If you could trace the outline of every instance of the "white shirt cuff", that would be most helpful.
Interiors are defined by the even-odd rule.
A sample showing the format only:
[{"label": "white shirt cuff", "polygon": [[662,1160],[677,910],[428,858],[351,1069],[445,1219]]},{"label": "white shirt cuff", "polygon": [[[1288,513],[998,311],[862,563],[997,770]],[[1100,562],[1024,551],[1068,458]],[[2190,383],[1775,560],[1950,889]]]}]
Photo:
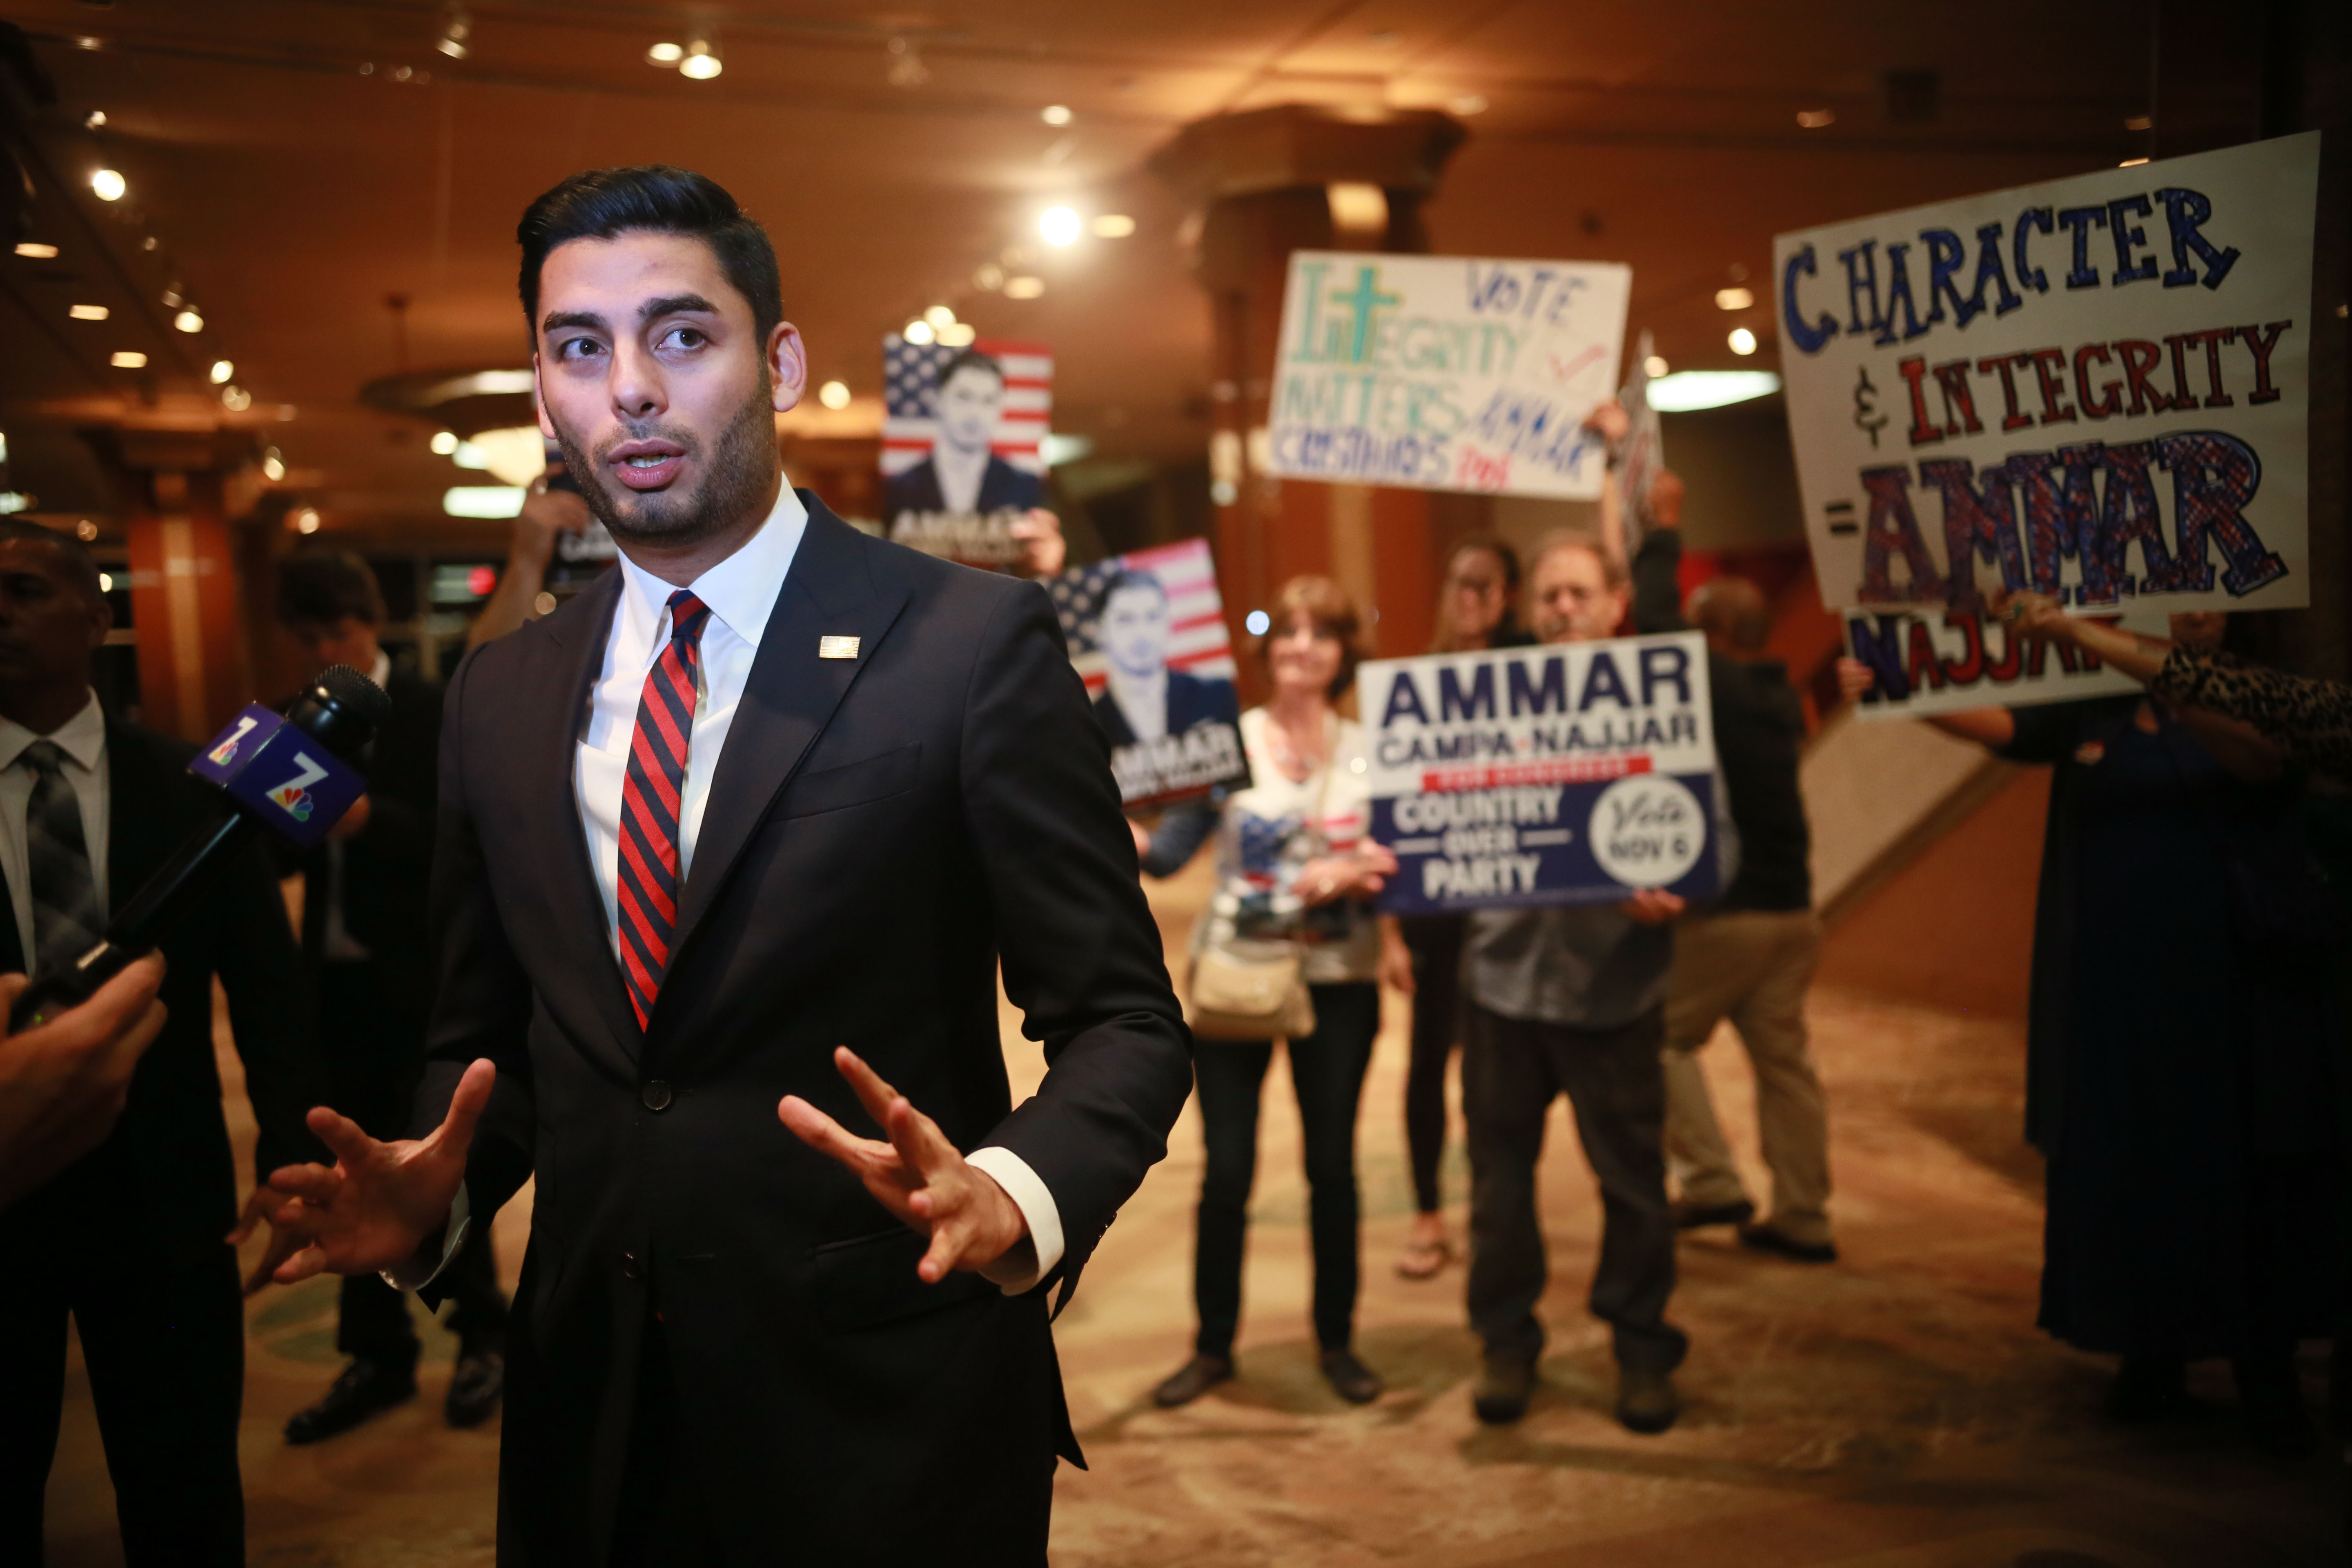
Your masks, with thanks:
[{"label": "white shirt cuff", "polygon": [[464,1243],[470,1229],[470,1207],[467,1191],[462,1182],[451,1205],[440,1257],[435,1260],[421,1247],[418,1255],[394,1268],[381,1271],[381,1277],[396,1290],[417,1291],[428,1287],[447,1267]]},{"label": "white shirt cuff", "polygon": [[980,1272],[1009,1295],[1020,1295],[1032,1289],[1059,1264],[1066,1247],[1057,1206],[1048,1188],[1027,1163],[1008,1149],[990,1145],[968,1154],[966,1162],[995,1180],[1020,1210],[1027,1225],[1030,1248],[1016,1247]]}]

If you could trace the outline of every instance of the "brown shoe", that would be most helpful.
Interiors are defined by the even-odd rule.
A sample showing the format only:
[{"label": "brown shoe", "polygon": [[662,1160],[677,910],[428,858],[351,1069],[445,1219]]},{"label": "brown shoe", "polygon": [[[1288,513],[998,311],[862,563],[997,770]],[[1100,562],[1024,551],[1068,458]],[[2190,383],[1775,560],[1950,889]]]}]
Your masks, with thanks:
[{"label": "brown shoe", "polygon": [[1345,1347],[1322,1350],[1319,1358],[1319,1366],[1323,1375],[1340,1397],[1351,1404],[1363,1405],[1376,1401],[1385,1389],[1382,1380]]},{"label": "brown shoe", "polygon": [[1235,1371],[1231,1359],[1196,1354],[1192,1359],[1156,1387],[1152,1394],[1153,1402],[1161,1408],[1174,1408],[1192,1402],[1214,1386],[1232,1378]]}]

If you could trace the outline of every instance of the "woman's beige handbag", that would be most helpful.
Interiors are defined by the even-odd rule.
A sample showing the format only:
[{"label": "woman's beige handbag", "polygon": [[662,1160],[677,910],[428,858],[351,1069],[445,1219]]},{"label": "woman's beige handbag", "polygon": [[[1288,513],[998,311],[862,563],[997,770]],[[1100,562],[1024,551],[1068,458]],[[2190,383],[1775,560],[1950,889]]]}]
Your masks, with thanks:
[{"label": "woman's beige handbag", "polygon": [[1237,939],[1230,943],[1205,947],[1193,958],[1189,990],[1191,1028],[1198,1037],[1226,1040],[1297,1039],[1313,1033],[1317,1022],[1311,996],[1303,976],[1300,952],[1296,942]]}]

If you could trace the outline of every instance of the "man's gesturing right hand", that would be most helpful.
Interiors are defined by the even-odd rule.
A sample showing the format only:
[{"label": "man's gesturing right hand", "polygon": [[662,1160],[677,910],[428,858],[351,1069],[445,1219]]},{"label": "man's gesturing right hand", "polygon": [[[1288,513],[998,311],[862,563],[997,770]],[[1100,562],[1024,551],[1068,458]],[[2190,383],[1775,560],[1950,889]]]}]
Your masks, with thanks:
[{"label": "man's gesturing right hand", "polygon": [[289,1201],[272,1217],[278,1228],[307,1243],[276,1269],[273,1279],[289,1285],[321,1272],[355,1275],[382,1271],[405,1262],[428,1240],[441,1235],[464,1177],[470,1141],[495,1083],[496,1066],[485,1058],[471,1064],[461,1079],[442,1124],[425,1139],[380,1142],[370,1137],[355,1123],[325,1107],[313,1108],[307,1119],[310,1128],[338,1158],[332,1169],[314,1164],[284,1167],[269,1174],[268,1187]]}]

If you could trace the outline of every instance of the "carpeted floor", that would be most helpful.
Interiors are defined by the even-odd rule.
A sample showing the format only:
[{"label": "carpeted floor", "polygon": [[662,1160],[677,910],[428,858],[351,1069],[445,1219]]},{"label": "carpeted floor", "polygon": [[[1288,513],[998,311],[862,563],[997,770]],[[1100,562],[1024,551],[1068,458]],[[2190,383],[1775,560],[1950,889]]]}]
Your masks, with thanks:
[{"label": "carpeted floor", "polygon": [[[1153,1410],[1146,1393],[1189,1346],[1191,1215],[1202,1156],[1189,1110],[1166,1161],[1124,1210],[1057,1331],[1074,1416],[1093,1468],[1061,1472],[1053,1541],[1057,1568],[1202,1565],[1693,1568],[2229,1568],[2344,1562],[2344,1463],[2335,1451],[2293,1465],[2254,1454],[2231,1419],[2226,1368],[2198,1369],[2208,1417],[2158,1431],[2115,1429],[2095,1415],[2106,1369],[2033,1331],[2041,1218],[2039,1163],[2020,1142],[2021,1030],[2016,1023],[1821,991],[1811,1005],[1820,1061],[1832,1095],[1841,1264],[1811,1268],[1742,1252],[1722,1230],[1687,1239],[1674,1316],[1692,1335],[1682,1424],[1663,1437],[1635,1437],[1613,1423],[1606,1335],[1581,1308],[1599,1225],[1597,1202],[1565,1116],[1556,1116],[1543,1192],[1556,1278],[1544,1309],[1552,1333],[1538,1405],[1517,1429],[1481,1429],[1468,1408],[1475,1345],[1463,1326],[1460,1268],[1417,1285],[1392,1274],[1410,1208],[1400,1114],[1404,1005],[1394,997],[1367,1090],[1360,1136],[1367,1281],[1359,1348],[1391,1389],[1376,1405],[1346,1407],[1322,1385],[1313,1364],[1296,1118],[1279,1064],[1269,1082],[1239,1380],[1180,1412]],[[451,1340],[431,1329],[421,1399],[317,1448],[286,1448],[278,1428],[334,1374],[332,1283],[315,1281],[253,1302],[243,1449],[253,1563],[267,1568],[488,1564],[498,1428],[456,1434],[438,1420]],[[103,1458],[78,1361],[49,1499],[53,1568],[119,1563]],[[1706,1053],[1723,1118],[1754,1164],[1749,1077],[1728,1034]],[[512,1280],[529,1223],[526,1203],[499,1216],[500,1259]],[[1200,894],[1191,879],[1155,896],[1172,940]],[[1035,1049],[1007,1027],[1016,1089],[1039,1076]],[[1457,1238],[1465,1179],[1457,1140],[1447,1175]],[[2305,1371],[2315,1410],[2322,1372],[2315,1346]]]}]

